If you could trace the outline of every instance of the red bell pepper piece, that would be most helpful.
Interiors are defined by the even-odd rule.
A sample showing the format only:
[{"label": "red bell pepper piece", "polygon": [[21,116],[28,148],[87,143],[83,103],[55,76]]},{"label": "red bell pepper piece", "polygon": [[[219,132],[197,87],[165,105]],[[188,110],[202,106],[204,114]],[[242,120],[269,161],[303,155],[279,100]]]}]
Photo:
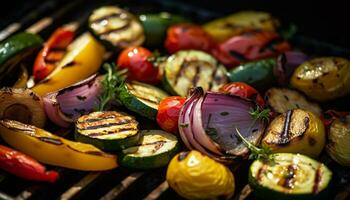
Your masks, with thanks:
[{"label": "red bell pepper piece", "polygon": [[288,42],[283,40],[276,32],[260,31],[256,32],[250,32],[242,34],[243,35],[234,36],[220,44],[219,44],[217,48],[213,49],[212,54],[221,62],[227,67],[232,67],[238,65],[243,62],[251,61],[279,55],[279,54],[288,50],[291,48]]},{"label": "red bell pepper piece", "polygon": [[45,44],[42,50],[38,54],[34,63],[33,72],[34,80],[37,82],[43,79],[51,73],[55,69],[57,62],[62,59],[66,51],[67,46],[71,43],[74,37],[75,33],[69,28],[63,27],[59,27],[61,28],[56,29]]},{"label": "red bell pepper piece", "polygon": [[12,174],[22,178],[30,180],[37,181],[55,182],[59,176],[58,172],[54,171],[46,171],[46,168],[35,160],[28,156],[10,148],[0,145],[0,168]]}]

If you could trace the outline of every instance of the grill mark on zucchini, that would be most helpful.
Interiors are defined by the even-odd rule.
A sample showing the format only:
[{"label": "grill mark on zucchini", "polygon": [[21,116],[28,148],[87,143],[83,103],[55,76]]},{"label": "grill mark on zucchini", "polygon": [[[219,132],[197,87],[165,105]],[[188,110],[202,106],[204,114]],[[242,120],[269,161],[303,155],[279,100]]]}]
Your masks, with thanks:
[{"label": "grill mark on zucchini", "polygon": [[[91,21],[90,23],[92,24],[95,23],[99,23],[104,20],[107,20],[111,18],[117,18],[124,19],[128,19],[128,17],[124,12],[120,12],[118,13],[112,13],[108,15],[106,15]],[[122,17],[124,14],[125,18]]]},{"label": "grill mark on zucchini", "polygon": [[197,82],[199,81],[200,77],[200,67],[202,67],[198,64],[197,63],[195,70],[195,75],[193,79],[192,80],[192,84],[193,86],[197,86]]},{"label": "grill mark on zucchini", "polygon": [[294,164],[290,164],[292,165],[289,165],[287,169],[288,171],[287,170],[287,175],[286,175],[281,179],[280,180],[278,183],[280,185],[285,188],[290,189],[292,189],[294,185],[295,181],[294,177],[297,169],[297,166]]},{"label": "grill mark on zucchini", "polygon": [[318,192],[319,188],[319,184],[321,181],[321,168],[322,164],[320,164],[315,173],[314,186],[313,184],[312,192],[313,194],[317,194],[319,191]]},{"label": "grill mark on zucchini", "polygon": [[[99,35],[104,36],[104,35],[108,35],[108,34],[122,31],[130,27],[130,24],[126,24],[120,27],[108,30],[107,30],[104,32],[99,33]],[[122,40],[118,42],[123,42]]]},{"label": "grill mark on zucchini", "polygon": [[134,128],[132,127],[130,128],[122,128],[115,130],[117,131],[112,131],[102,132],[94,133],[86,134],[91,137],[98,136],[109,135],[116,134],[120,134],[124,132],[132,131],[136,131],[137,129],[135,126]]},{"label": "grill mark on zucchini", "polygon": [[183,61],[180,67],[180,68],[175,76],[174,85],[177,85],[179,79],[183,74],[186,69],[186,68],[190,66],[190,62],[185,60],[186,61]]},{"label": "grill mark on zucchini", "polygon": [[[128,89],[130,92],[132,94],[139,99],[150,102],[151,103],[158,105],[159,103],[159,102],[156,98],[155,100],[147,98],[144,96],[153,97],[154,94],[149,90],[142,90],[143,94],[140,94],[138,90],[134,87],[133,86],[132,84],[128,84]],[[133,91],[135,92],[132,92]]]},{"label": "grill mark on zucchini", "polygon": [[256,175],[256,179],[259,181],[261,181],[262,177],[262,176],[265,172],[267,168],[267,166],[268,165],[264,164],[259,169]]}]

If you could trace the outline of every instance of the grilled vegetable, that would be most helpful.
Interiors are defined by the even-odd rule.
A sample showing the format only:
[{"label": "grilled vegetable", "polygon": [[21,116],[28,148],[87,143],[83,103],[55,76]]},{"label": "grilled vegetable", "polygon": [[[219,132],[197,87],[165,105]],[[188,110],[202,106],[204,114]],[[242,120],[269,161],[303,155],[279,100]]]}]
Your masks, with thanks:
[{"label": "grilled vegetable", "polygon": [[108,48],[112,50],[120,49],[132,46],[138,46],[142,44],[145,39],[143,28],[141,24],[135,16],[125,10],[115,6],[105,6],[97,9],[93,11],[89,18],[89,28],[92,34],[99,40]]},{"label": "grilled vegetable", "polygon": [[310,112],[299,109],[294,109],[296,110],[291,110],[276,117],[270,124],[266,131],[265,136],[262,141],[262,145],[271,149],[275,153],[279,152],[284,153],[300,153],[315,158],[320,154],[325,144],[325,129],[322,121],[314,114]]},{"label": "grilled vegetable", "polygon": [[227,82],[226,73],[224,66],[219,63],[215,58],[210,55],[200,51],[192,50],[186,51],[180,51],[173,55],[168,58],[165,64],[165,70],[163,80],[164,87],[173,95],[186,96],[191,87],[202,87],[206,92],[207,90],[214,91],[218,91],[221,86]]},{"label": "grilled vegetable", "polygon": [[154,86],[142,83],[136,81],[132,81],[124,84],[119,92],[119,98],[123,105],[130,110],[150,119],[155,119],[157,114],[158,106],[161,100],[168,96],[165,92],[161,90]]},{"label": "grilled vegetable", "polygon": [[2,88],[0,91],[0,119],[10,119],[19,121],[23,123],[30,124],[34,125],[38,127],[44,127],[46,119],[43,102],[41,98],[36,94],[29,89],[17,88]]},{"label": "grilled vegetable", "polygon": [[225,17],[214,20],[204,25],[204,29],[218,42],[222,42],[231,37],[237,35],[239,35],[245,32],[250,32],[256,30],[274,31],[278,28],[279,24],[278,20],[272,17],[271,14],[265,12],[251,11],[242,11]]},{"label": "grilled vegetable", "polygon": [[234,82],[226,84],[220,88],[220,92],[227,94],[238,96],[245,98],[247,98],[255,102],[262,108],[264,108],[265,104],[264,100],[263,99],[259,93],[254,88],[247,84],[242,82]]},{"label": "grilled vegetable", "polygon": [[165,43],[165,47],[169,53],[173,54],[174,53],[181,50],[191,50],[189,49],[205,51],[209,53],[215,47],[215,43],[211,37],[201,26],[190,24],[179,24],[172,26],[168,29],[166,38]]},{"label": "grilled vegetable", "polygon": [[149,60],[152,56],[152,51],[151,53],[148,49],[141,47],[130,47],[128,48],[123,50],[119,55],[117,62],[118,69],[127,69],[127,76],[129,80],[133,80],[147,83],[151,84],[155,84],[159,83],[161,78],[159,74],[159,69],[151,62]]},{"label": "grilled vegetable", "polygon": [[293,75],[291,79],[291,85],[299,90],[303,92],[309,97],[319,101],[324,101],[333,100],[339,97],[345,96],[350,93],[350,61],[344,58],[336,57],[322,57],[313,59],[302,64],[295,70]]},{"label": "grilled vegetable", "polygon": [[0,120],[0,134],[4,141],[20,151],[28,155],[41,162],[48,164],[79,170],[90,171],[99,171],[112,169],[117,167],[116,157],[114,155],[106,153],[91,145],[70,141],[52,134],[42,129],[37,128],[33,126],[20,123],[20,122],[9,120]]},{"label": "grilled vegetable", "polygon": [[36,53],[37,50],[39,50],[43,42],[41,38],[37,35],[29,33],[22,32],[12,36],[4,41],[0,43],[0,86],[12,86],[16,79],[14,79],[14,73],[19,70],[19,63],[30,56]]},{"label": "grilled vegetable", "polygon": [[269,155],[273,162],[267,162],[263,160],[257,160],[252,163],[249,170],[249,183],[252,187],[255,193],[259,198],[269,200],[273,199],[294,200],[325,199],[329,199],[327,187],[329,187],[332,175],[332,172],[323,164],[306,156],[298,154],[282,153]]},{"label": "grilled vegetable", "polygon": [[251,32],[247,33],[237,36],[235,36],[220,44],[217,48],[213,49],[212,54],[222,63],[227,67],[232,67],[236,66],[241,63],[249,61],[258,60],[265,58],[278,56],[279,54],[289,50],[290,46],[288,42],[282,39],[277,33],[273,32],[261,31]]},{"label": "grilled vegetable", "polygon": [[122,166],[130,168],[139,169],[148,169],[161,167],[165,166],[169,163],[171,159],[178,151],[180,147],[177,138],[173,135],[163,131],[159,130],[145,130],[141,132],[141,139],[140,144],[126,149],[122,150],[119,161]]},{"label": "grilled vegetable", "polygon": [[178,194],[187,199],[229,199],[234,195],[235,185],[234,177],[230,170],[225,166],[204,155],[197,151],[191,151],[189,152],[181,152],[172,159],[168,167],[167,172],[166,179],[171,188],[175,190]]},{"label": "grilled vegetable", "polygon": [[231,82],[242,82],[246,83],[259,90],[263,90],[268,88],[272,86],[276,81],[274,76],[273,73],[273,69],[276,64],[276,60],[271,58],[272,59],[266,59],[258,61],[245,63],[238,66],[229,71],[229,78]]},{"label": "grilled vegetable", "polygon": [[39,181],[54,182],[58,179],[59,175],[56,171],[47,171],[45,167],[32,158],[26,155],[7,147],[0,145],[0,168],[16,176],[26,179],[35,181]]},{"label": "grilled vegetable", "polygon": [[34,80],[37,82],[43,79],[49,75],[56,67],[59,62],[65,55],[67,46],[72,42],[74,35],[74,31],[67,27],[61,27],[55,30],[55,31],[44,45],[43,49],[39,53],[36,58],[33,68],[33,72]]},{"label": "grilled vegetable", "polygon": [[344,166],[350,166],[350,149],[349,145],[350,137],[350,114],[339,119],[335,119],[330,126],[328,134],[328,141],[326,147],[327,152],[331,157],[334,160],[338,163]]},{"label": "grilled vegetable", "polygon": [[172,25],[183,22],[188,22],[189,20],[179,15],[172,14],[167,12],[160,12],[162,13],[152,14],[143,14],[139,16],[139,18],[143,26],[146,38],[144,46],[156,47],[160,47],[165,39],[167,28]]},{"label": "grilled vegetable", "polygon": [[173,133],[178,133],[178,126],[179,114],[182,107],[186,99],[185,97],[175,96],[171,96],[165,98],[160,102],[158,110],[156,119],[159,126],[164,130]]},{"label": "grilled vegetable", "polygon": [[78,141],[91,144],[101,149],[109,151],[114,151],[126,148],[137,144],[139,140],[138,127],[138,122],[132,117],[124,113],[113,111],[106,111],[102,112],[93,112],[87,115],[82,116],[77,120],[76,125],[75,139]]},{"label": "grilled vegetable", "polygon": [[72,42],[68,47],[68,52],[57,66],[53,72],[48,76],[37,84],[31,89],[39,95],[43,96],[50,92],[54,92],[64,88],[85,79],[95,73],[99,68],[102,62],[104,52],[105,52],[104,48],[89,34],[85,33]]},{"label": "grilled vegetable", "polygon": [[29,80],[29,76],[28,71],[24,64],[22,64],[20,68],[20,72],[19,76],[17,80],[13,86],[15,88],[26,88],[27,86],[27,81]]},{"label": "grilled vegetable", "polygon": [[293,90],[286,88],[271,88],[265,93],[265,97],[267,105],[272,109],[272,111],[279,113],[284,113],[288,111],[288,110],[297,109],[301,109],[312,112],[318,116],[322,116],[322,111],[318,104],[311,102],[308,101],[304,96],[304,95],[294,90]]}]

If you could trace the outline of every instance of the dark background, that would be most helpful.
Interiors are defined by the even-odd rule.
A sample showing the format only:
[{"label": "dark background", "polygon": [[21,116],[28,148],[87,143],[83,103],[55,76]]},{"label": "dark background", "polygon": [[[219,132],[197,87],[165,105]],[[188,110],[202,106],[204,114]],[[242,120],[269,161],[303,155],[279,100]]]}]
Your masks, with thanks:
[{"label": "dark background", "polygon": [[[336,0],[328,1],[310,1],[282,0],[278,1],[256,0],[176,0],[162,0],[171,3],[175,2],[181,4],[192,4],[199,8],[205,8],[222,15],[241,10],[262,10],[270,12],[277,17],[281,19],[282,22],[288,22],[295,23],[298,28],[298,33],[310,37],[327,42],[335,44],[342,47],[350,48],[350,41],[347,36],[350,36],[349,7],[345,1]],[[41,0],[11,0],[4,2],[3,1],[0,7],[0,30],[13,21],[21,19],[25,14],[41,5],[45,1]],[[72,1],[62,0],[52,0],[52,6],[65,4]],[[94,0],[86,0],[85,4],[94,3]],[[143,0],[143,2],[152,2],[152,0]],[[119,1],[115,1],[117,4]]]}]

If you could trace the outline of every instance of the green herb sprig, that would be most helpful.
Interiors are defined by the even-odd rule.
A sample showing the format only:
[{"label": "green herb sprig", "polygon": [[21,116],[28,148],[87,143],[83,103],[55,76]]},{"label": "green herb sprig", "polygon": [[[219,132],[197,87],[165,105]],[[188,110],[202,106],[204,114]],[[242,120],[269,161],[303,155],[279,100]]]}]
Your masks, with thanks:
[{"label": "green herb sprig", "polygon": [[[267,147],[264,147],[260,148],[254,145],[246,139],[243,136],[238,128],[236,126],[236,135],[239,140],[243,142],[243,143],[250,151],[249,159],[252,160],[261,159],[265,161],[272,162],[273,162],[273,157],[269,155],[272,153],[271,149]],[[261,110],[258,106],[256,109],[253,109],[249,112],[253,120],[252,124],[249,127],[247,132],[250,132],[253,127],[258,120],[263,120],[267,121],[269,120],[269,116],[270,110],[268,109]]]},{"label": "green herb sprig", "polygon": [[117,66],[116,68],[114,64],[104,63],[103,67],[107,72],[104,76],[102,82],[103,92],[100,98],[99,97],[100,102],[97,107],[96,111],[102,111],[106,109],[106,108],[110,103],[112,101],[118,102],[117,95],[117,94],[121,87],[123,87],[125,82],[127,70],[117,70]]}]

